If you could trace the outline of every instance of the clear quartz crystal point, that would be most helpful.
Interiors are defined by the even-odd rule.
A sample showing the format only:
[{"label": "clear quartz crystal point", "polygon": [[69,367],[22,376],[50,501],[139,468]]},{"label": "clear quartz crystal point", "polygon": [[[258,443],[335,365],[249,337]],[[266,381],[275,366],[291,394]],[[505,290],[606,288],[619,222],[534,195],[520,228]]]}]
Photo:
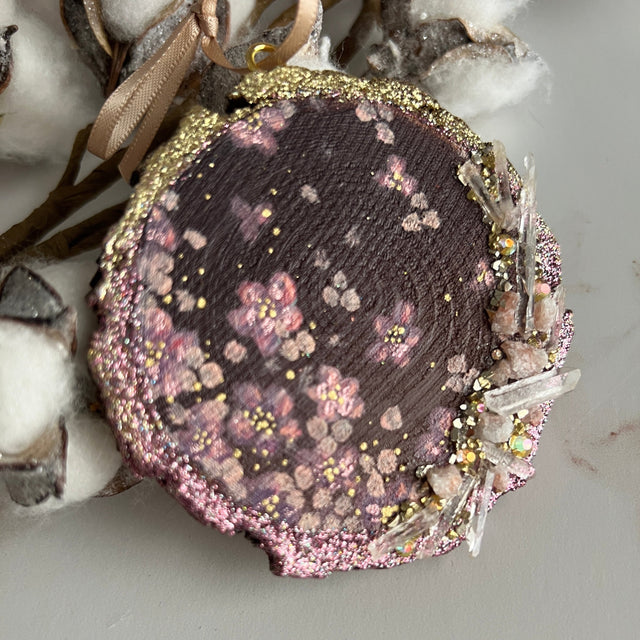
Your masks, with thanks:
[{"label": "clear quartz crystal point", "polygon": [[495,477],[495,471],[492,465],[486,471],[482,485],[479,489],[476,501],[477,505],[466,537],[470,552],[473,557],[477,557],[479,553],[491,499],[493,482]]},{"label": "clear quartz crystal point", "polygon": [[489,442],[483,442],[483,449],[485,453],[486,459],[494,465],[503,465],[511,473],[522,479],[526,479],[531,477],[535,471],[532,465],[525,460],[516,456],[508,450],[503,449],[499,446]]},{"label": "clear quartz crystal point", "polygon": [[375,540],[370,544],[368,548],[371,555],[374,560],[378,560],[390,553],[394,551],[403,549],[407,543],[428,532],[438,521],[440,514],[435,508],[427,507],[418,512],[410,519],[392,528],[386,533]]},{"label": "clear quartz crystal point", "polygon": [[548,349],[553,349],[557,346],[562,326],[565,308],[566,291],[563,285],[559,285],[553,295],[554,300],[556,304],[556,316],[551,335],[549,340]]},{"label": "clear quartz crystal point", "polygon": [[520,325],[524,327],[525,335],[529,335],[534,329],[534,308],[536,269],[536,244],[537,240],[536,225],[537,210],[535,175],[535,167],[533,156],[529,155],[525,158],[525,166],[528,174],[520,194],[519,204],[520,214],[520,245],[523,249],[524,255],[521,262],[517,259],[518,283],[518,291],[526,292],[526,303],[523,307]]},{"label": "clear quartz crystal point", "polygon": [[503,416],[509,416],[522,410],[527,409],[547,401],[555,399],[571,391],[576,387],[581,375],[580,370],[575,369],[560,373],[553,369],[537,375],[485,392],[484,400],[487,410]]},{"label": "clear quartz crystal point", "polygon": [[498,203],[502,212],[503,220],[503,227],[508,230],[512,229],[516,225],[517,217],[517,212],[512,200],[508,168],[508,162],[506,154],[506,150],[502,142],[495,140],[492,144],[495,166],[495,175],[498,182]]},{"label": "clear quartz crystal point", "polygon": [[489,217],[500,229],[504,228],[504,215],[499,205],[487,189],[478,166],[471,161],[466,161],[460,168],[458,172],[459,177],[463,184],[472,190],[483,210]]},{"label": "clear quartz crystal point", "polygon": [[425,539],[422,547],[418,552],[417,557],[422,558],[435,555],[441,544],[443,539],[465,507],[472,492],[479,483],[479,477],[475,476],[467,475],[464,479],[456,496],[448,501],[440,513],[439,518],[436,524]]}]

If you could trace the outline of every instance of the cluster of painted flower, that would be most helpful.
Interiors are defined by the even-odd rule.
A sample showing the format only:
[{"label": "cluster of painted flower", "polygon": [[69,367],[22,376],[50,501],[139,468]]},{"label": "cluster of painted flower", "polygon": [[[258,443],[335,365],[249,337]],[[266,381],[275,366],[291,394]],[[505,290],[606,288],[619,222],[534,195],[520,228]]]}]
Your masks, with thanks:
[{"label": "cluster of painted flower", "polygon": [[421,488],[421,500],[402,504],[388,532],[369,545],[372,554],[378,558],[393,550],[402,555],[432,556],[453,540],[465,537],[474,556],[479,552],[486,517],[493,497],[534,474],[531,463],[544,416],[540,405],[574,389],[581,374],[576,370],[559,374],[554,367],[564,311],[564,289],[559,284],[554,292],[544,279],[536,258],[536,220],[535,177],[532,162],[527,158],[528,176],[515,205],[512,199],[508,166],[503,146],[494,141],[459,168],[459,179],[471,189],[470,196],[479,203],[491,228],[489,248],[494,257],[492,272],[497,285],[488,310],[492,330],[500,346],[492,352],[494,364],[475,379],[472,392],[461,406],[448,434],[456,449],[445,465],[424,464],[418,467],[416,476],[427,481]]},{"label": "cluster of painted flower", "polygon": [[[415,484],[395,472],[407,470],[399,462],[397,448],[378,448],[375,453],[352,444],[353,421],[363,416],[364,403],[359,394],[359,381],[345,376],[334,366],[319,365],[304,392],[317,405],[316,414],[303,424],[296,416],[293,397],[276,383],[264,388],[250,381],[234,385],[231,399],[224,393],[213,394],[224,382],[223,369],[206,350],[210,343],[200,344],[197,332],[175,328],[171,315],[160,306],[175,303],[180,314],[205,307],[206,301],[190,294],[182,278],[174,281],[175,261],[185,256],[177,250],[183,244],[197,253],[207,245],[207,238],[190,227],[179,238],[167,215],[178,206],[179,196],[169,190],[151,210],[146,227],[146,244],[137,261],[137,271],[148,288],[140,303],[146,374],[152,382],[153,400],[164,404],[171,426],[182,447],[212,475],[223,482],[230,498],[264,509],[267,513],[308,530],[321,527],[360,530],[363,522],[372,529],[394,517],[402,501],[419,499]],[[242,280],[236,291],[241,306],[227,312],[227,321],[240,338],[250,339],[265,359],[277,355],[291,362],[312,356],[316,347],[314,337],[303,328],[303,313],[297,305],[297,287],[291,275],[277,271],[266,284]],[[423,332],[413,324],[415,309],[409,301],[399,301],[389,314],[372,317],[372,341],[364,356],[372,363],[386,362],[400,368],[407,366]],[[416,443],[417,450],[435,460],[441,453],[440,443],[454,414],[442,408],[429,420],[430,432]],[[323,293],[324,302],[354,310],[360,305],[356,290],[348,288],[343,272],[338,272]],[[448,387],[459,390],[470,381],[463,355],[450,359]],[[399,407],[393,405],[378,418],[381,428],[388,432],[399,431],[404,425]],[[254,237],[254,226],[247,221],[264,215],[263,207],[256,217],[245,216],[248,210],[235,199],[231,209],[241,218],[240,229],[249,243]],[[244,362],[248,349],[235,339],[225,344],[223,354],[230,366]],[[302,435],[310,437],[315,447],[297,447]]]}]

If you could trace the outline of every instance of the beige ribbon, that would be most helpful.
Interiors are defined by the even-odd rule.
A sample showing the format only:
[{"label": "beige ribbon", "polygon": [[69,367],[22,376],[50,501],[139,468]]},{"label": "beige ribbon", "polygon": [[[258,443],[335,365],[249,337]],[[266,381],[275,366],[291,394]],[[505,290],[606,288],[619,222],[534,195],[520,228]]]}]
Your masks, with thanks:
[{"label": "beige ribbon", "polygon": [[[93,127],[88,144],[89,151],[104,159],[110,158],[138,126],[135,138],[129,146],[119,166],[120,172],[127,181],[142,160],[161,124],[196,54],[199,43],[207,56],[215,63],[240,73],[247,73],[249,68],[236,68],[229,62],[216,39],[218,28],[216,13],[217,0],[205,0],[193,6],[191,11],[161,48],[114,92],[104,104]],[[317,0],[299,0],[294,24],[286,39],[269,55],[255,64],[259,70],[269,70],[286,63],[307,41],[314,27],[318,10]]]}]

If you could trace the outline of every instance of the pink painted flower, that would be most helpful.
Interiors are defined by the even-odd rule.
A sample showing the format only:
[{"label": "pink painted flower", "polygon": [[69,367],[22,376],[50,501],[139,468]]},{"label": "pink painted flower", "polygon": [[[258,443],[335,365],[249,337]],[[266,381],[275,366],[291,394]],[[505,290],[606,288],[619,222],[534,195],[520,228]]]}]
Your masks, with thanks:
[{"label": "pink painted flower", "polygon": [[164,250],[171,252],[177,248],[177,237],[173,226],[166,215],[164,207],[158,205],[154,205],[150,212],[147,220],[145,233],[147,242],[157,245]]},{"label": "pink painted flower", "polygon": [[231,440],[238,445],[252,445],[266,451],[268,456],[279,450],[288,442],[293,442],[302,434],[297,421],[292,415],[294,403],[291,397],[284,389],[272,385],[264,391],[256,385],[249,383],[244,383],[237,386],[234,393],[235,408],[227,422],[227,431]]},{"label": "pink painted flower", "polygon": [[174,258],[162,249],[157,244],[153,243],[146,246],[137,261],[137,269],[141,278],[151,291],[160,296],[165,296],[171,292],[173,285],[173,280],[171,274],[174,268]]},{"label": "pink painted flower", "polygon": [[143,312],[141,327],[143,340],[146,371],[153,384],[153,394],[155,399],[163,397],[170,403],[181,393],[198,391],[204,388],[214,388],[223,382],[222,369],[215,362],[207,362],[204,354],[198,343],[197,333],[187,331],[177,331],[174,327],[171,317],[153,303],[148,303]]},{"label": "pink painted flower", "polygon": [[318,375],[319,380],[318,384],[307,389],[307,395],[317,403],[317,416],[330,423],[343,418],[360,418],[364,411],[364,401],[358,396],[359,382],[354,378],[344,378],[338,369],[330,366],[322,365],[319,370]]},{"label": "pink painted flower", "polygon": [[263,356],[269,356],[276,353],[283,339],[288,337],[290,332],[297,330],[303,322],[303,315],[296,305],[297,293],[294,281],[287,273],[279,272],[273,275],[266,287],[258,282],[242,281],[237,290],[237,294],[243,306],[229,312],[227,318],[232,327],[241,335],[252,338]]},{"label": "pink painted flower", "polygon": [[255,145],[266,155],[270,156],[275,154],[278,146],[274,133],[286,127],[287,113],[285,109],[274,107],[265,107],[247,118],[230,125],[229,130],[235,145],[242,148],[248,148]]},{"label": "pink painted flower", "polygon": [[275,520],[281,520],[290,525],[296,525],[306,505],[306,500],[302,491],[296,487],[294,480],[288,473],[272,471],[257,476],[251,483],[249,498],[250,503],[259,511],[265,512]]},{"label": "pink painted flower", "polygon": [[232,450],[221,438],[224,431],[224,419],[228,412],[228,406],[219,400],[211,400],[196,404],[187,409],[184,409],[181,417],[182,429],[177,432],[178,438],[189,453],[197,459],[221,459],[232,454]]},{"label": "pink painted flower", "polygon": [[233,214],[240,219],[240,231],[245,242],[254,243],[259,234],[260,227],[268,221],[273,214],[273,209],[269,203],[261,203],[252,208],[248,203],[238,196],[234,196],[231,202],[231,209]]},{"label": "pink painted flower", "polygon": [[412,323],[415,313],[414,305],[405,301],[400,301],[396,305],[391,316],[379,315],[374,321],[374,329],[379,339],[367,350],[367,357],[374,361],[383,363],[389,361],[400,367],[406,366],[410,360],[410,352],[418,343],[422,335],[422,331]]},{"label": "pink painted flower", "polygon": [[411,196],[414,192],[417,186],[417,180],[405,172],[407,161],[395,155],[391,155],[387,160],[387,166],[386,171],[382,170],[377,172],[374,177],[379,184],[389,189],[396,190],[407,196]]}]

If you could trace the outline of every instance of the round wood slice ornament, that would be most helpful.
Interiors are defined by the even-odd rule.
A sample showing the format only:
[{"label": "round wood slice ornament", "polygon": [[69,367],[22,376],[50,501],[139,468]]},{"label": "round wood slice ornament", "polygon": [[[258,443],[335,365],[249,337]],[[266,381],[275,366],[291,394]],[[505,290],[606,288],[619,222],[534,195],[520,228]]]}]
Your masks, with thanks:
[{"label": "round wood slice ornament", "polygon": [[226,533],[244,532],[269,554],[273,571],[281,575],[324,576],[335,570],[392,566],[448,551],[465,538],[477,553],[487,511],[499,494],[522,485],[532,473],[531,461],[551,400],[575,384],[575,374],[559,372],[573,332],[570,312],[564,312],[558,245],[536,214],[532,179],[524,183],[507,163],[501,144],[484,144],[461,122],[416,88],[388,81],[366,81],[335,73],[283,68],[247,76],[230,99],[230,115],[218,116],[199,108],[186,119],[177,135],[149,159],[127,212],[107,242],[94,301],[101,320],[89,357],[125,461],[140,475],[154,477],[198,519]]}]

